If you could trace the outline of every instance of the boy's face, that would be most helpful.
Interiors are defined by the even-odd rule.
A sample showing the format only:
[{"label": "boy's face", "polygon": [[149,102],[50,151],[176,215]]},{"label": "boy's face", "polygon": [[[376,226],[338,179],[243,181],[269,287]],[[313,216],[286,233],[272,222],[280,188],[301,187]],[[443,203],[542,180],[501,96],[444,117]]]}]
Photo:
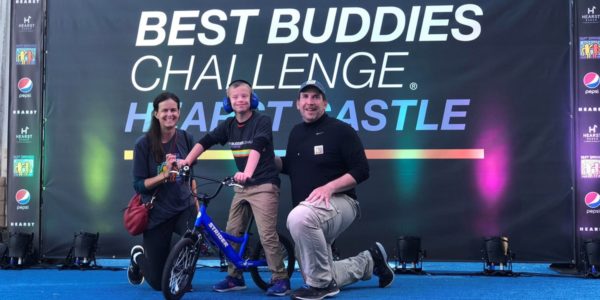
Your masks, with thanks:
[{"label": "boy's face", "polygon": [[230,87],[228,90],[228,95],[232,108],[235,113],[242,113],[246,112],[250,110],[251,91],[250,87],[245,84],[242,84],[236,87]]}]

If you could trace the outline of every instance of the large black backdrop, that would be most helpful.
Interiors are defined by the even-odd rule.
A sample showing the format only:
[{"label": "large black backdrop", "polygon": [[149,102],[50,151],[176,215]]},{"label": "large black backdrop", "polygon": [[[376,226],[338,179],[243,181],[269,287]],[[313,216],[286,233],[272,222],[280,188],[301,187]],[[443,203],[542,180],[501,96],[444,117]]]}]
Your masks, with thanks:
[{"label": "large black backdrop", "polygon": [[[569,2],[564,0],[526,1],[283,1],[242,2],[53,0],[48,3],[44,144],[41,253],[46,256],[65,256],[75,231],[100,231],[99,256],[126,256],[129,247],[140,240],[128,236],[121,226],[121,210],[132,193],[131,162],[127,152],[144,130],[144,120],[127,121],[133,116],[143,119],[148,104],[163,88],[179,95],[184,100],[180,126],[200,138],[215,120],[228,77],[252,80],[268,115],[275,120],[274,136],[276,149],[284,149],[291,126],[301,120],[293,106],[298,84],[311,76],[329,85],[330,113],[355,125],[366,149],[387,149],[396,159],[383,159],[377,154],[370,154],[371,178],[358,188],[363,215],[338,241],[344,256],[364,249],[371,241],[380,240],[392,250],[399,235],[420,235],[431,259],[478,260],[482,235],[509,235],[511,248],[524,261],[572,261],[574,231],[571,148],[569,41]],[[337,8],[331,38],[318,42],[306,42],[302,29],[311,11],[315,7],[311,33],[314,37],[323,34],[329,8]],[[219,178],[234,172],[232,160],[202,160],[195,172]],[[141,38],[155,46],[136,45],[144,15],[148,17],[149,28],[159,23],[158,15],[165,15],[165,40],[155,31],[142,32]],[[223,226],[231,194],[229,190],[211,205],[211,213]],[[388,11],[379,34],[392,36],[398,27],[405,29],[390,41],[370,41],[376,30],[377,9]],[[290,204],[288,179],[283,176],[279,222],[283,230]],[[241,18],[233,15],[241,9],[255,9],[258,15],[248,17],[243,43],[235,43]],[[172,71],[191,68],[189,84],[183,74],[171,74],[163,87],[170,58]],[[175,34],[170,31],[176,15],[188,15],[179,21],[188,26]],[[294,10],[298,11],[298,38],[283,39],[293,33]],[[168,39],[192,39],[192,45],[168,45]],[[215,46],[200,42],[196,34],[204,34],[212,42],[225,35]],[[351,42],[336,41],[337,32],[358,38]],[[317,65],[311,75],[310,66],[316,53],[326,73]],[[376,75],[371,85],[359,86],[369,79],[368,69]],[[432,158],[425,157],[428,149],[442,149]],[[347,14],[348,26],[341,28],[340,15]],[[450,158],[449,149],[458,149],[458,158]],[[369,32],[362,38],[357,37],[366,26]],[[270,29],[280,27],[269,40]],[[341,61],[334,78],[338,53]],[[411,157],[405,149],[415,149]],[[204,78],[195,88],[199,76]]]}]

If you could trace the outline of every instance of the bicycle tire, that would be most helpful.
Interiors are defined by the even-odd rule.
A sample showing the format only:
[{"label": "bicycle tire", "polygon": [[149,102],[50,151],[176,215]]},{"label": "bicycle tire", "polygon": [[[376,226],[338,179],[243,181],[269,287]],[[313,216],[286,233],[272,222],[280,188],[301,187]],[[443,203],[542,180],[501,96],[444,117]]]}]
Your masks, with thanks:
[{"label": "bicycle tire", "polygon": [[176,244],[170,252],[167,258],[163,271],[161,283],[161,288],[165,299],[172,300],[179,300],[185,293],[191,289],[191,284],[196,268],[196,263],[198,256],[198,252],[195,244],[193,240],[189,238],[184,238],[179,241]]},{"label": "bicycle tire", "polygon": [[[295,268],[295,262],[294,247],[291,241],[284,236],[279,233],[279,241],[284,250],[284,264],[289,278],[291,278]],[[253,267],[249,268],[252,278],[256,285],[263,290],[267,290],[270,286],[271,273],[267,266],[261,267]],[[265,255],[264,250],[260,241],[258,241],[255,246],[251,255],[251,260],[265,259]]]}]

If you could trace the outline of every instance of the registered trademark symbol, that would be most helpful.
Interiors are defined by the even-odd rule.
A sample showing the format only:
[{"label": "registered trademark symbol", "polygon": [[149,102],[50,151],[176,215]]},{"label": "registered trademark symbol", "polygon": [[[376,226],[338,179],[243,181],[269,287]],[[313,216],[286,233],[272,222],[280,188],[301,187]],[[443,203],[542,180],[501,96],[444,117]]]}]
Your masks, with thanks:
[{"label": "registered trademark symbol", "polygon": [[411,84],[410,82],[409,88],[412,90],[416,90],[418,88],[418,84],[414,82],[412,82]]}]

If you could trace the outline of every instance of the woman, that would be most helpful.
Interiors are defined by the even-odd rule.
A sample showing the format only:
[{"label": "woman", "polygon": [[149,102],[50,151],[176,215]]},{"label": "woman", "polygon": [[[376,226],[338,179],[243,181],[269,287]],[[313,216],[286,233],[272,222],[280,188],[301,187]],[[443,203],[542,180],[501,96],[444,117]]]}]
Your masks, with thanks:
[{"label": "woman", "polygon": [[149,213],[149,220],[147,229],[143,232],[143,246],[137,245],[132,248],[130,264],[128,271],[128,279],[131,284],[138,285],[146,280],[150,286],[156,290],[160,290],[162,273],[165,262],[170,250],[170,243],[173,232],[182,235],[189,228],[193,226],[197,210],[190,188],[181,178],[170,176],[169,172],[172,168],[176,168],[176,161],[186,157],[191,148],[190,142],[194,139],[186,131],[176,129],[180,114],[180,101],[176,95],[168,92],[163,92],[154,99],[151,125],[149,131],[138,139],[135,144],[133,165],[134,189],[142,195],[142,202],[147,203],[155,196],[153,207]]}]

